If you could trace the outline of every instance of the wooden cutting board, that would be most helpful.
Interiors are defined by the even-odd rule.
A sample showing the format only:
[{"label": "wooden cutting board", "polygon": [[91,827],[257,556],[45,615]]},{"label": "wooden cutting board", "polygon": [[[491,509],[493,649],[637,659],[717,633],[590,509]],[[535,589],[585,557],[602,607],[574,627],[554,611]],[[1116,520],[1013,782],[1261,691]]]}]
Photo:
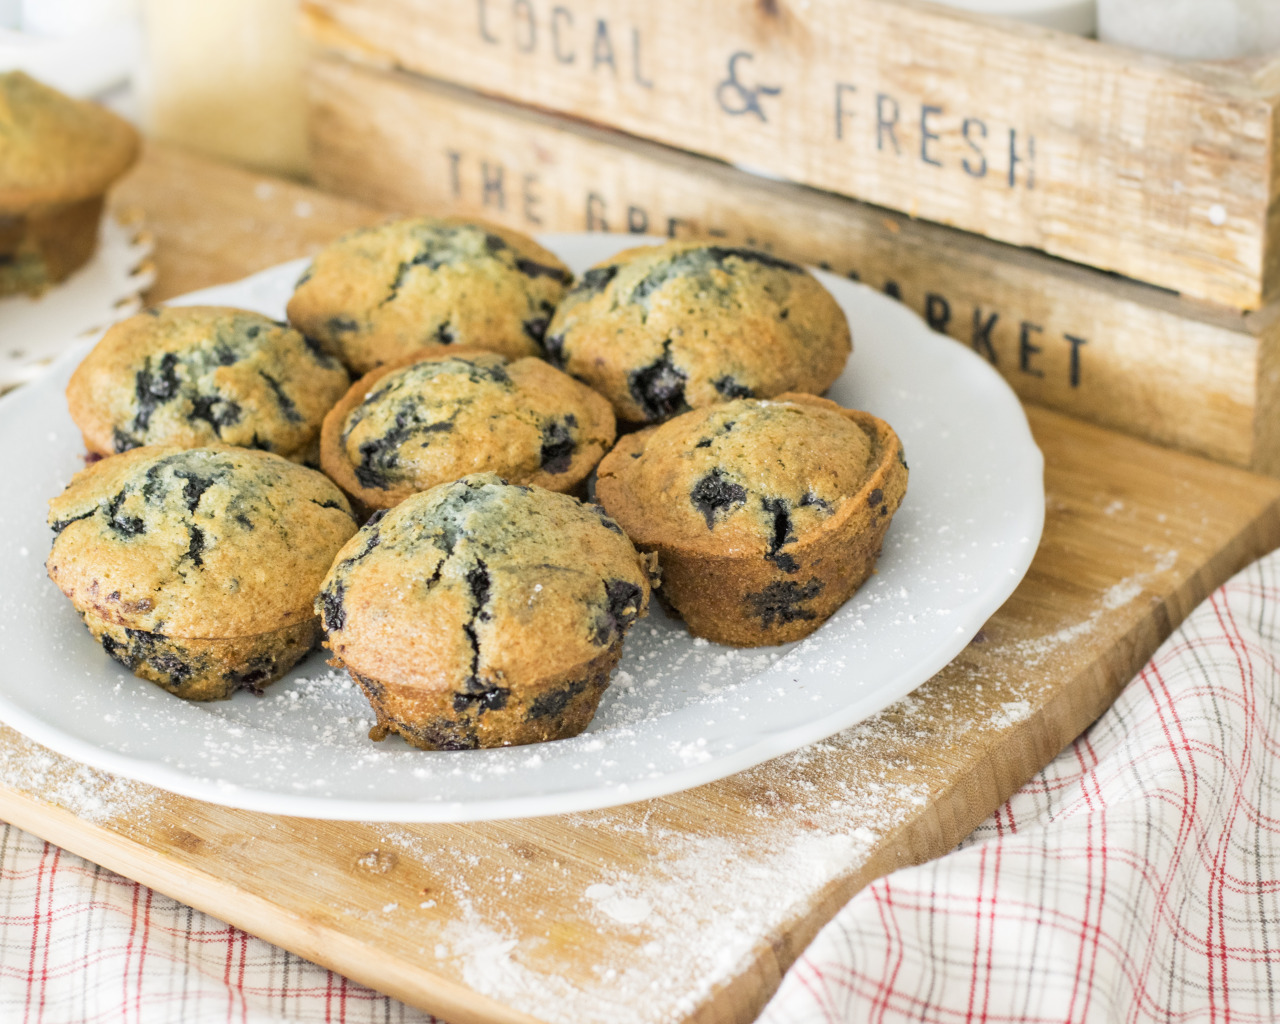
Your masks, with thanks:
[{"label": "wooden cutting board", "polygon": [[[637,805],[571,816],[460,826],[336,823],[276,817],[203,804],[79,766],[0,727],[0,815],[40,836],[452,1022],[723,1022],[752,1020],[804,946],[849,897],[880,874],[943,854],[1090,723],[1190,609],[1235,570],[1280,543],[1280,482],[1168,451],[1034,408],[1029,418],[1046,457],[1047,523],[1036,561],[1015,594],[946,670],[884,713],[831,739],[710,786]],[[369,208],[169,151],[153,149],[116,195],[118,205],[142,207],[156,239],[157,299],[240,276],[309,251],[341,231],[380,216]]]}]

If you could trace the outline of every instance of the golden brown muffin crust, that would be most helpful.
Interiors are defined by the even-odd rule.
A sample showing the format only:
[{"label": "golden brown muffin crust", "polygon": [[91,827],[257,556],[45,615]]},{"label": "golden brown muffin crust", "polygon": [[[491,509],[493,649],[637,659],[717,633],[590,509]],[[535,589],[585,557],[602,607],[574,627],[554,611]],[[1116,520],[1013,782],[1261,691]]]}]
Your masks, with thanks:
[{"label": "golden brown muffin crust", "polygon": [[323,417],[346,390],[350,379],[338,360],[309,344],[300,333],[258,313],[225,307],[196,306],[154,308],[114,325],[76,369],[67,387],[68,405],[90,451],[103,456],[143,445],[170,444],[191,448],[220,443],[264,449],[298,461],[315,451]]},{"label": "golden brown muffin crust", "polygon": [[27,212],[38,206],[65,203],[99,195],[133,163],[138,153],[138,134],[128,123],[98,105],[68,97],[19,71],[0,73],[0,216]]},{"label": "golden brown muffin crust", "polygon": [[174,638],[125,627],[86,611],[82,617],[91,634],[111,657],[137,675],[184,699],[202,701],[226,699],[241,688],[260,695],[264,687],[284,674],[316,647],[320,637],[320,624],[314,617],[273,631],[225,639]]},{"label": "golden brown muffin crust", "polygon": [[510,482],[532,484],[565,493],[576,489],[612,445],[616,432],[611,406],[600,395],[540,360],[525,358],[510,362],[499,354],[458,346],[437,346],[376,369],[359,380],[325,418],[321,450],[321,467],[358,504],[369,509],[391,507],[412,494],[475,472],[495,472]]},{"label": "golden brown muffin crust", "polygon": [[37,295],[88,262],[96,247],[105,191],[133,163],[138,151],[138,134],[126,122],[98,106],[68,97],[19,72],[0,73],[0,296],[21,292]]},{"label": "golden brown muffin crust", "polygon": [[822,525],[859,489],[869,472],[873,439],[835,403],[798,401],[790,397],[772,401],[738,400],[694,411],[637,435],[644,438],[639,459],[613,459],[601,471],[601,480],[621,474],[636,505],[628,508],[623,526],[640,538],[711,553],[751,555],[786,559],[786,546]]},{"label": "golden brown muffin crust", "polygon": [[623,635],[646,610],[650,591],[649,564],[601,508],[544,489],[506,484],[493,474],[476,474],[411,497],[366,526],[342,549],[315,602],[337,659],[369,693],[383,728],[393,728],[421,746],[501,745],[572,734],[587,724],[575,699],[589,695],[591,714],[620,651]]},{"label": "golden brown muffin crust", "polygon": [[339,357],[358,375],[434,344],[479,346],[514,358],[538,355],[547,324],[573,274],[557,257],[521,233],[489,223],[452,218],[421,217],[360,229],[335,241],[319,253],[299,282],[287,308],[289,321]]},{"label": "golden brown muffin crust", "polygon": [[184,450],[172,447],[144,447],[99,461],[76,475],[63,493],[50,501],[49,524],[57,535],[46,564],[51,578],[82,612],[129,629],[178,638],[224,639],[263,633],[296,625],[312,618],[312,600],[337,550],[357,530],[347,500],[325,476],[268,453],[228,447]]},{"label": "golden brown muffin crust", "polygon": [[620,422],[655,423],[694,408],[742,397],[767,398],[786,391],[822,392],[841,374],[852,345],[847,322],[837,302],[808,271],[796,264],[755,250],[691,241],[627,249],[587,271],[563,299],[546,333],[545,348],[551,361],[609,398]]},{"label": "golden brown muffin crust", "polygon": [[898,436],[879,418],[810,395],[785,394],[772,401],[741,400],[683,415],[661,426],[625,436],[599,466],[596,497],[642,550],[657,552],[663,575],[662,597],[684,618],[692,633],[720,642],[749,646],[788,642],[809,634],[839,607],[872,571],[890,521],[906,493],[907,468]]}]

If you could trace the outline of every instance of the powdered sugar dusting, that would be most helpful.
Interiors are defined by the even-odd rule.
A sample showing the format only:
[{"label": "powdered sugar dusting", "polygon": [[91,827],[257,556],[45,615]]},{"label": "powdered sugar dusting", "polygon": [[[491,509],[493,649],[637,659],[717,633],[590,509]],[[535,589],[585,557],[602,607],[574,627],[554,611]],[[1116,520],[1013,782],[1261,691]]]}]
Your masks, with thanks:
[{"label": "powdered sugar dusting", "polygon": [[1095,609],[1084,619],[1045,636],[1017,642],[1016,653],[1029,667],[1039,666],[1049,656],[1095,632],[1104,620],[1110,622],[1112,618],[1108,614],[1134,601],[1160,577],[1175,567],[1180,556],[1178,550],[1168,549],[1157,553],[1147,550],[1153,557],[1152,569],[1133,574],[1117,582],[1103,592]]},{"label": "powdered sugar dusting", "polygon": [[601,883],[597,883],[587,888],[585,895],[588,900],[593,901],[599,910],[614,920],[624,924],[640,924],[652,911],[652,906],[648,900],[630,897],[623,894],[617,886]]},{"label": "powdered sugar dusting", "polygon": [[[862,762],[843,779],[832,778],[831,767],[875,739],[871,723],[734,777],[746,819],[729,834],[717,834],[666,801],[568,816],[547,830],[516,828],[529,841],[489,846],[487,857],[467,832],[371,825],[385,849],[394,851],[402,870],[434,876],[440,883],[431,893],[446,911],[430,947],[441,967],[481,993],[554,1024],[596,1019],[623,1024],[682,1020],[767,947],[767,936],[779,934],[807,911],[820,891],[857,871],[875,849],[927,799],[925,784],[878,781]],[[555,851],[564,837],[543,848],[537,839],[568,836],[579,850],[631,849],[629,857],[559,857]],[[512,869],[492,856],[508,852],[529,870]],[[512,907],[546,907],[548,919],[517,912]],[[591,942],[589,957],[576,945],[560,951],[558,942]],[[592,938],[557,938],[563,928]],[[566,959],[582,966],[576,975],[564,972]]]},{"label": "powdered sugar dusting", "polygon": [[148,816],[155,797],[155,790],[146,785],[112,775],[60,757],[15,734],[5,734],[4,743],[6,756],[0,760],[0,780],[6,788],[25,793],[62,808],[84,820],[96,823],[124,820],[140,822]]},{"label": "powdered sugar dusting", "polygon": [[990,722],[992,727],[998,729],[1007,728],[1024,720],[1031,714],[1032,708],[1031,703],[1026,700],[1017,700],[1003,703],[999,706],[999,710],[991,716]]}]

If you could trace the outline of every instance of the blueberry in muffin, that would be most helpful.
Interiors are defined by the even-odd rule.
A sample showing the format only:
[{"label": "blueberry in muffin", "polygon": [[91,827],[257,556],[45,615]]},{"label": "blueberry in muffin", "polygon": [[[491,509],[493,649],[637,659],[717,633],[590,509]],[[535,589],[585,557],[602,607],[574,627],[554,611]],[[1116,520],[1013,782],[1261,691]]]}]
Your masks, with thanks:
[{"label": "blueberry in muffin", "polygon": [[632,424],[657,423],[686,411],[737,398],[766,398],[788,391],[821,393],[840,375],[851,350],[850,332],[842,310],[822,285],[801,266],[753,249],[690,241],[631,248],[588,270],[562,300],[542,342],[549,360],[608,397],[619,421]]},{"label": "blueberry in muffin", "polygon": [[378,715],[373,739],[394,732],[423,749],[466,749],[521,744],[573,736],[589,725],[619,658],[627,631],[647,610],[651,586],[649,557],[639,554],[620,528],[599,507],[541,488],[506,483],[493,474],[476,474],[411,496],[390,511],[376,515],[342,548],[315,601],[337,666],[346,666]]},{"label": "blueberry in muffin", "polygon": [[539,359],[526,357],[510,362],[503,355],[460,346],[434,347],[377,369],[361,378],[325,418],[321,447],[321,467],[362,510],[393,507],[409,495],[475,472],[495,472],[511,482],[533,484],[562,492],[575,491],[614,442],[615,426],[610,404],[595,392]]},{"label": "blueberry in muffin", "polygon": [[136,674],[185,699],[222,699],[243,688],[257,691],[286,672],[318,643],[320,627],[311,604],[337,551],[357,530],[347,499],[325,476],[267,452],[227,447],[186,449],[159,446],[138,448],[100,460],[76,475],[64,492],[50,501],[48,521],[56,536],[46,565],[50,578],[65,593],[105,651]]},{"label": "blueberry in muffin", "polygon": [[681,616],[695,636],[746,647],[798,640],[820,626],[865,580],[873,570],[891,519],[905,496],[908,472],[900,441],[889,425],[871,415],[806,394],[785,394],[772,401],[742,399],[694,411],[623,438],[598,467],[597,499],[643,551],[656,552],[662,573],[661,599]]},{"label": "blueberry in muffin", "polygon": [[573,276],[559,259],[522,233],[487,223],[450,218],[419,217],[363,228],[342,237],[319,252],[299,282],[287,308],[289,321],[343,361],[357,375],[431,345],[475,345],[515,358],[537,355],[553,311]]},{"label": "blueberry in muffin", "polygon": [[145,445],[165,444],[192,447],[221,443],[270,451],[294,460],[316,463],[322,418],[346,391],[350,379],[339,361],[308,342],[299,332],[258,313],[225,307],[197,306],[154,308],[114,325],[78,366],[67,387],[69,409],[91,453],[105,456]]}]

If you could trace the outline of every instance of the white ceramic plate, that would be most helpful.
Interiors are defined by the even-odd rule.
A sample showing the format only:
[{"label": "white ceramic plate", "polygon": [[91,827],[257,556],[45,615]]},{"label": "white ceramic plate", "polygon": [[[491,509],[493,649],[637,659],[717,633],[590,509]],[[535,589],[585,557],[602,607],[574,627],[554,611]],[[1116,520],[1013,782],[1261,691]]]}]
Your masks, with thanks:
[{"label": "white ceramic plate", "polygon": [[[821,276],[850,318],[857,350],[830,397],[886,418],[902,436],[911,470],[908,494],[889,531],[878,572],[811,638],[785,647],[737,651],[694,639],[656,608],[631,631],[618,672],[589,731],[568,741],[486,751],[422,752],[394,737],[377,744],[366,738],[373,714],[356,689],[315,654],[258,699],[243,691],[225,703],[188,704],[125,672],[96,645],[42,567],[52,540],[45,523],[46,503],[81,466],[82,443],[64,408],[63,387],[88,344],[78,345],[43,378],[0,400],[0,474],[9,496],[0,506],[0,719],[63,755],[194,798],[271,813],[346,820],[461,821],[562,813],[621,804],[708,783],[833,734],[906,695],[952,659],[1017,586],[1034,554],[1044,522],[1043,462],[1015,395],[987,363],[959,344],[932,333],[906,308],[875,291],[830,275]],[[305,262],[297,260],[239,282],[186,296],[176,302],[237,305],[278,317]],[[568,235],[544,239],[577,272],[636,240],[628,237]]]}]

